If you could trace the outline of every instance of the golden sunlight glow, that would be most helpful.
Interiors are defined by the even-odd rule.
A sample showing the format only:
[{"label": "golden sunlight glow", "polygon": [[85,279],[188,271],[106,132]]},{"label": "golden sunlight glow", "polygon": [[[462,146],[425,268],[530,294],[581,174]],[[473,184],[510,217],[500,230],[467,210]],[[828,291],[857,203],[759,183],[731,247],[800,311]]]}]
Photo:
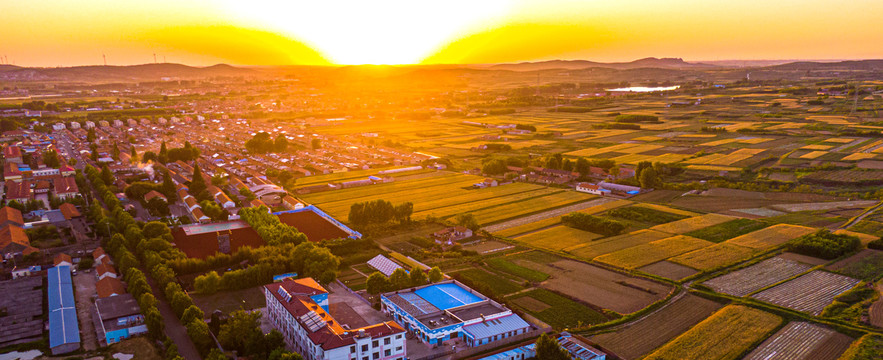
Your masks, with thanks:
[{"label": "golden sunlight glow", "polygon": [[347,0],[299,1],[277,0],[255,0],[251,1],[229,0],[227,4],[232,14],[246,24],[278,32],[299,39],[317,50],[334,63],[343,64],[406,64],[419,62],[439,48],[442,44],[456,39],[462,34],[484,29],[493,25],[506,14],[512,4],[511,0],[459,0],[437,1],[402,0],[357,1]]}]

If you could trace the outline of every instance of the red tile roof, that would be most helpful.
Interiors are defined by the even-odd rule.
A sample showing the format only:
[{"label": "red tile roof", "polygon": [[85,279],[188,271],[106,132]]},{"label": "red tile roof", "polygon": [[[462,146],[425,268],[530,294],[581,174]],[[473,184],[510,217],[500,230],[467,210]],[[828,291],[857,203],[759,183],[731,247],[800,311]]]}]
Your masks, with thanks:
[{"label": "red tile roof", "polygon": [[59,209],[64,216],[66,220],[70,220],[82,216],[80,212],[77,209],[75,205],[68,203],[64,203],[58,207]]},{"label": "red tile roof", "polygon": [[[230,234],[230,251],[234,252],[245,246],[258,247],[266,244],[263,240],[251,227],[246,226],[229,230],[200,232],[189,235],[185,232],[184,227],[179,227],[172,230],[175,246],[190,257],[203,259],[218,252],[219,250],[218,235]],[[213,224],[205,226],[215,226]]]},{"label": "red tile roof", "polygon": [[72,264],[72,260],[70,256],[66,254],[62,253],[60,253],[55,256],[53,260],[53,264],[56,266],[63,262],[68,262],[66,263]]},{"label": "red tile roof", "polygon": [[121,295],[126,293],[125,288],[123,284],[119,279],[111,277],[106,277],[102,279],[97,281],[95,287],[99,298],[104,298],[109,297],[113,295]]},{"label": "red tile roof", "polygon": [[166,197],[157,191],[156,190],[152,190],[147,193],[146,193],[144,197],[145,201],[149,201],[153,199],[154,198],[158,197],[162,199],[167,202],[168,201]]},{"label": "red tile roof", "polygon": [[103,262],[96,267],[96,272],[99,277],[104,274],[107,273],[117,275],[115,268],[111,265]]},{"label": "red tile roof", "polygon": [[54,190],[55,194],[75,193],[79,192],[77,185],[74,177],[58,177],[53,181],[54,185]]},{"label": "red tile roof", "polygon": [[348,237],[350,235],[333,224],[326,219],[312,211],[307,210],[294,213],[282,213],[278,215],[281,222],[285,224],[296,228],[307,236],[308,240],[316,242],[324,240],[342,238]]},{"label": "red tile roof", "polygon": [[0,228],[0,253],[14,253],[21,252],[26,255],[39,250],[30,245],[27,235],[23,228],[16,225],[7,225]]},{"label": "red tile roof", "polygon": [[7,207],[0,208],[0,225],[6,224],[7,222],[21,226],[24,224],[23,218],[21,212],[14,208],[6,206]]}]

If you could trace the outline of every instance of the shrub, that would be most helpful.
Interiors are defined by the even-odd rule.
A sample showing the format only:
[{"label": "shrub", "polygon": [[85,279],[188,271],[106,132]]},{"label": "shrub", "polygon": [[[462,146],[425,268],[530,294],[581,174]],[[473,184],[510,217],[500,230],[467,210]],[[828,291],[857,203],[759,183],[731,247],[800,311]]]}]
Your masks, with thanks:
[{"label": "shrub", "polygon": [[665,212],[643,207],[637,207],[633,206],[631,207],[620,208],[609,210],[607,214],[610,216],[636,221],[650,223],[659,224],[666,223],[687,218],[688,216],[681,215]]},{"label": "shrub", "polygon": [[883,238],[881,238],[870,242],[867,246],[869,249],[882,250],[883,250]]},{"label": "shrub", "polygon": [[583,213],[575,212],[562,217],[562,223],[573,228],[609,236],[618,234],[625,230],[626,226],[619,222],[612,220],[594,216]]},{"label": "shrub", "polygon": [[829,260],[837,258],[851,252],[858,250],[862,246],[858,237],[846,235],[834,234],[827,230],[822,229],[815,233],[803,236],[792,240],[787,243],[787,247],[789,251],[805,255],[813,256]]}]

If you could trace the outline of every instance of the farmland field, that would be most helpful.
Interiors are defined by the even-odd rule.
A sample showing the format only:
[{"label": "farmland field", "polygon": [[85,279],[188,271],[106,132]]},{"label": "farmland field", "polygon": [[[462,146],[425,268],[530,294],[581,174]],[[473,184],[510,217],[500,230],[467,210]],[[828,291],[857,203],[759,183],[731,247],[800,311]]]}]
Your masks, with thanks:
[{"label": "farmland field", "polygon": [[529,261],[515,261],[518,265],[536,270],[552,276],[542,283],[543,287],[595,306],[599,308],[609,309],[622,314],[635,312],[666,296],[673,289],[668,285],[644,279],[632,277],[596,266],[572,260],[553,257],[535,251],[534,257],[525,258]]},{"label": "farmland field", "polygon": [[541,272],[520,266],[507,259],[506,257],[497,257],[486,260],[486,264],[494,270],[509,274],[530,281],[539,282],[547,279],[549,275]]},{"label": "farmland field", "polygon": [[781,317],[755,309],[742,306],[731,305],[722,309],[644,358],[648,360],[669,360],[692,359],[715,360],[735,360],[743,353],[778,327],[782,321]]},{"label": "farmland field", "polygon": [[557,251],[590,242],[601,237],[600,235],[562,225],[558,225],[553,227],[535,232],[515,238],[515,240],[528,244],[530,246]]},{"label": "farmland field", "polygon": [[851,277],[868,281],[878,278],[883,272],[883,251],[868,249],[864,249],[856,254],[832,264],[826,267],[826,269]]},{"label": "farmland field", "polygon": [[729,221],[735,219],[734,217],[725,215],[715,214],[706,214],[651,227],[650,229],[673,234],[682,234]]},{"label": "farmland field", "polygon": [[812,228],[802,226],[785,224],[778,224],[727,240],[726,242],[732,244],[757,249],[766,249],[783,244],[792,239],[815,232],[816,230]]},{"label": "farmland field", "polygon": [[804,322],[790,322],[746,356],[743,360],[768,360],[773,358],[784,360],[836,360],[849,346],[853,339],[821,326]]},{"label": "farmland field", "polygon": [[740,297],[745,296],[751,293],[792,277],[809,270],[811,266],[791,260],[786,260],[778,257],[774,257],[742,269],[709,280],[703,283],[718,292]]},{"label": "farmland field", "polygon": [[[545,289],[534,289],[514,296],[513,295],[512,299],[516,306],[522,307],[527,312],[557,329],[563,329],[580,325],[594,324],[606,321],[607,319],[604,315],[572,300]],[[549,308],[542,309],[518,300],[526,298],[533,299],[533,304],[539,303],[547,305]]]},{"label": "farmland field", "polygon": [[592,200],[539,213],[485,227],[485,230],[499,236],[508,237],[522,234],[560,223],[560,220],[562,216],[572,212],[580,212],[588,214],[596,214],[617,207],[631,204],[631,202],[626,200],[617,200],[610,198],[598,198]]},{"label": "farmland field", "polygon": [[687,294],[653,313],[632,323],[625,325],[616,331],[593,336],[590,340],[613,352],[617,356],[625,360],[637,359],[650,352],[686,331],[722,307],[719,303],[693,295]]},{"label": "farmland field", "polygon": [[826,306],[832,303],[836,296],[850,289],[859,283],[859,280],[836,274],[817,270],[784,283],[758,293],[752,296],[753,298],[775,304],[795,310],[809,313],[813,315],[819,315]]},{"label": "farmland field", "polygon": [[673,280],[679,280],[696,274],[699,272],[692,268],[672,262],[666,261],[660,261],[655,263],[641,267],[637,270],[650,274]]},{"label": "farmland field", "polygon": [[501,296],[516,292],[522,290],[522,286],[515,283],[499,275],[480,269],[474,269],[474,268],[453,273],[469,282],[473,284],[482,284],[486,285],[488,290],[492,292],[492,295]]},{"label": "farmland field", "polygon": [[753,256],[757,253],[754,249],[724,242],[716,244],[671,258],[669,261],[687,266],[702,271],[707,271],[734,264],[747,259]]},{"label": "farmland field", "polygon": [[654,241],[597,257],[593,260],[626,269],[633,269],[695,250],[712,245],[711,242],[682,235],[679,235]]},{"label": "farmland field", "polygon": [[720,242],[764,228],[769,225],[762,222],[748,219],[737,219],[686,233],[686,235],[714,242]]},{"label": "farmland field", "polygon": [[672,236],[669,234],[653,230],[645,229],[625,234],[593,241],[589,243],[566,248],[563,250],[577,256],[589,260],[599,256],[664,238]]}]

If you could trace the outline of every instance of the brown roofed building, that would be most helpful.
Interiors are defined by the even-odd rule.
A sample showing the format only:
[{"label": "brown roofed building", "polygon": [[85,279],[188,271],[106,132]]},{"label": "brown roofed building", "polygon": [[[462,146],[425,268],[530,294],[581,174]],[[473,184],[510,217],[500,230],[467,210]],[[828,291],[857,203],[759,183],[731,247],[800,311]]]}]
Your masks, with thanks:
[{"label": "brown roofed building", "polygon": [[168,199],[163,195],[157,191],[156,190],[152,190],[145,194],[144,199],[147,202],[151,201],[152,199],[157,198],[161,199],[165,202],[167,203]]},{"label": "brown roofed building", "polygon": [[22,203],[24,203],[31,199],[32,195],[32,181],[23,181],[19,182],[11,181],[6,181],[6,197],[7,201],[16,201]]},{"label": "brown roofed building", "polygon": [[0,228],[0,253],[4,256],[7,254],[17,255],[15,254],[27,255],[40,250],[30,245],[28,237],[24,229],[16,225],[7,225]]},{"label": "brown roofed building", "polygon": [[195,224],[182,226],[172,230],[175,246],[189,257],[198,258],[205,258],[218,252],[229,254],[235,252],[240,248],[245,246],[254,247],[265,245],[263,239],[244,221],[238,220],[205,225]]},{"label": "brown roofed building", "polygon": [[0,209],[0,226],[12,225],[23,226],[24,224],[22,215],[20,211],[11,207],[7,206]]},{"label": "brown roofed building", "polygon": [[107,277],[117,278],[118,276],[115,268],[108,263],[102,262],[96,267],[96,273],[99,280],[103,279]]},{"label": "brown roofed building", "polygon": [[57,177],[53,182],[54,187],[54,191],[55,196],[63,199],[70,198],[78,196],[79,192],[76,182],[74,177]]},{"label": "brown roofed building", "polygon": [[11,163],[22,164],[22,154],[20,148],[17,146],[6,146],[3,150],[3,156],[6,162]]},{"label": "brown roofed building", "polygon": [[64,265],[71,266],[73,265],[71,257],[68,255],[63,253],[59,253],[54,257],[53,262],[54,266],[60,266]]},{"label": "brown roofed building", "polygon": [[93,258],[96,263],[110,263],[110,258],[106,254],[102,247],[98,247],[92,252]]},{"label": "brown roofed building", "polygon": [[113,296],[121,295],[126,293],[124,284],[119,279],[112,277],[105,277],[105,278],[98,280],[95,285],[96,291],[99,298],[105,298]]},{"label": "brown roofed building", "polygon": [[59,206],[59,209],[65,218],[66,220],[70,220],[83,216],[78,210],[74,204],[68,203],[64,203]]}]

